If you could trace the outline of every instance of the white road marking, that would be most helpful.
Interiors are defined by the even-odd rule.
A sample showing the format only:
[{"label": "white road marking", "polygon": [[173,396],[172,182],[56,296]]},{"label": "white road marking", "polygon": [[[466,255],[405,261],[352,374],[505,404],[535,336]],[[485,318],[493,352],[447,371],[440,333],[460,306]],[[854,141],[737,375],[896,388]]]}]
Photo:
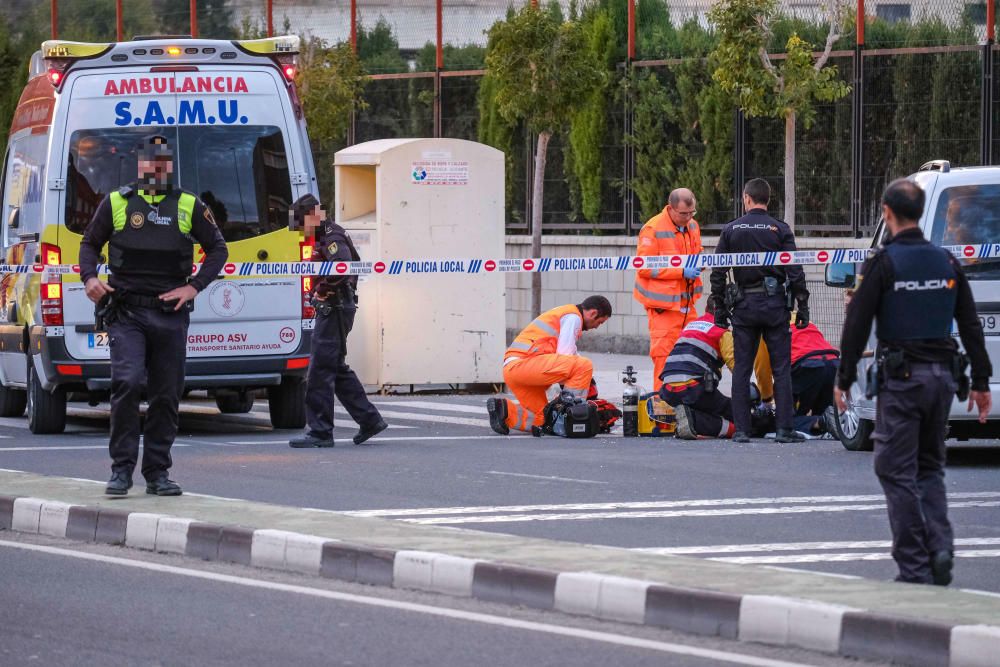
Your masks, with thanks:
[{"label": "white road marking", "polygon": [[[713,509],[653,511],[637,512],[606,512],[543,514],[520,514],[493,516],[436,517],[428,518],[403,518],[398,520],[423,525],[513,523],[537,521],[586,521],[610,519],[632,519],[735,516],[823,513],[829,513],[886,510],[885,504],[868,504],[864,505],[816,505]],[[1000,501],[969,501],[949,504],[949,509],[1000,507]]]},{"label": "white road marking", "polygon": [[[803,503],[818,504],[845,502],[843,503],[884,501],[884,495],[819,496],[792,496],[749,498],[743,497],[732,498],[625,502],[496,506],[443,507],[398,509],[376,509],[351,512],[354,516],[425,516],[463,514],[503,514],[542,511],[575,511],[598,510],[683,508]],[[983,499],[1000,498],[1000,492],[959,492],[949,494],[950,499]]]},{"label": "white road marking", "polygon": [[558,481],[591,484],[605,485],[609,482],[602,481],[550,476],[498,471],[487,471],[487,474],[535,479],[551,481]]},{"label": "white road marking", "polygon": [[[892,544],[888,539],[881,541],[804,542],[759,544],[742,544],[653,548],[638,548],[632,550],[643,552],[665,555],[686,555],[791,551],[800,551],[891,548]],[[954,540],[955,545],[962,546],[977,546],[1000,545],[1000,537],[988,538],[958,538]]]},{"label": "white road marking", "polygon": [[259,589],[435,616],[455,620],[508,628],[678,655],[683,655],[756,667],[804,667],[803,663],[796,663],[698,647],[639,638],[630,636],[538,622],[435,606],[332,591],[184,568],[156,563],[75,551],[54,547],[6,541],[0,541],[0,546],[102,563]]},{"label": "white road marking", "polygon": [[[411,436],[383,437],[380,435],[374,437],[370,442],[374,444],[381,442],[435,441],[474,440],[506,440],[513,436],[489,435],[451,436]],[[227,441],[228,444],[235,445],[253,445],[257,444],[266,445],[273,445],[288,444],[288,439],[284,440],[246,441]]]},{"label": "white road marking", "polygon": [[[108,445],[98,445],[76,446],[72,445],[60,446],[31,446],[9,447],[0,447],[0,452],[33,452],[70,450],[108,450]],[[181,447],[187,447],[192,445],[176,443],[172,446]]]},{"label": "white road marking", "polygon": [[404,419],[406,420],[459,425],[480,427],[486,429],[490,429],[489,419],[476,419],[450,416],[439,414],[433,414],[402,412],[386,410],[380,410],[381,415],[386,419]]},{"label": "white road marking", "polygon": [[[729,557],[708,558],[708,560],[738,564],[777,564],[876,561],[893,560],[889,550],[878,552],[857,552],[814,554],[784,555]],[[1000,550],[993,550],[956,550],[955,558],[1000,558]]]},{"label": "white road marking", "polygon": [[442,403],[427,401],[406,401],[376,400],[372,402],[377,406],[413,408],[440,411],[473,414],[482,416],[487,414],[484,400],[482,406],[454,403]]}]

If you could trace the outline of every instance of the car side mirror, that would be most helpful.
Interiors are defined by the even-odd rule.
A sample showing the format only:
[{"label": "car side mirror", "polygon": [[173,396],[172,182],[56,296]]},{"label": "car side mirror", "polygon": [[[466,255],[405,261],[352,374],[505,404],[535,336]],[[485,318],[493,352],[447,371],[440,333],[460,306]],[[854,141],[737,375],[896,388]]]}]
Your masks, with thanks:
[{"label": "car side mirror", "polygon": [[19,207],[13,207],[8,217],[7,223],[9,228],[15,229],[19,228]]},{"label": "car side mirror", "polygon": [[825,284],[830,287],[850,289],[855,287],[856,281],[856,265],[853,263],[834,263],[826,265],[825,274]]}]

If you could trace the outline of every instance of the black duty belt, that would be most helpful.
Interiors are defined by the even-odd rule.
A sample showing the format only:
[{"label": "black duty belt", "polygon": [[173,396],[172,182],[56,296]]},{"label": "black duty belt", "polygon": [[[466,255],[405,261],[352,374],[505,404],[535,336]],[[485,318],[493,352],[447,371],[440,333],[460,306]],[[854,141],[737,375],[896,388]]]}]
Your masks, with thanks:
[{"label": "black duty belt", "polygon": [[149,296],[131,293],[120,293],[116,296],[116,300],[120,300],[127,305],[146,308],[159,309],[163,306],[163,301],[155,296]]}]

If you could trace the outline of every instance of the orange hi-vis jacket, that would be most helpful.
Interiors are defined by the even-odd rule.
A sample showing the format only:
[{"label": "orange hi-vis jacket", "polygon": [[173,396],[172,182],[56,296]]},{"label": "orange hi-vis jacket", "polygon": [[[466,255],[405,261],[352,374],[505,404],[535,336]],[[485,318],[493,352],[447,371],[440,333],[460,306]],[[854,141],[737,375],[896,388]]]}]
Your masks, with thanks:
[{"label": "orange hi-vis jacket", "polygon": [[505,353],[505,360],[514,357],[526,357],[547,354],[556,354],[560,330],[560,319],[569,314],[582,315],[576,305],[566,305],[552,309],[541,314],[520,332]]},{"label": "orange hi-vis jacket", "polygon": [[[663,269],[640,269],[637,273],[633,294],[634,298],[648,309],[688,311],[699,298],[703,290],[701,278],[688,282],[683,276],[683,267]],[[676,226],[665,209],[648,221],[640,232],[637,247],[637,255],[642,256],[699,254],[703,251],[700,228],[696,220],[691,220],[683,229]]]}]

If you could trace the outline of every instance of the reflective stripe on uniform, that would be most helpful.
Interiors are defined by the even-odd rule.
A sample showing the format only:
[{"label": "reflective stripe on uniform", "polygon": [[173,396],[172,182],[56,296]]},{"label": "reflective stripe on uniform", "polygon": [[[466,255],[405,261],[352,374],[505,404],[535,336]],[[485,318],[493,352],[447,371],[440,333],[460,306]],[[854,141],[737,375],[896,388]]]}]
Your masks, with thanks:
[{"label": "reflective stripe on uniform", "polygon": [[113,227],[116,232],[122,231],[125,227],[126,219],[127,199],[118,192],[114,190],[110,195],[110,201],[112,212]]},{"label": "reflective stripe on uniform", "polygon": [[654,234],[655,238],[675,238],[676,236],[675,232],[669,231],[655,231]]},{"label": "reflective stripe on uniform", "polygon": [[530,325],[535,326],[541,329],[546,333],[551,336],[558,336],[558,332],[556,329],[549,325],[540,318],[536,318]]},{"label": "reflective stripe on uniform", "polygon": [[510,344],[509,349],[525,351],[530,351],[532,347],[532,344],[515,341]]},{"label": "reflective stripe on uniform", "polygon": [[672,354],[668,359],[667,363],[681,363],[686,362],[694,364],[706,370],[712,370],[708,364],[700,358],[694,355],[688,354],[680,354],[676,355]]},{"label": "reflective stripe on uniform", "polygon": [[690,337],[683,337],[678,340],[678,344],[682,343],[696,347],[712,356],[712,357],[717,359],[719,356],[718,352],[712,346],[712,345],[704,341]]},{"label": "reflective stripe on uniform", "polygon": [[694,380],[698,378],[689,374],[676,374],[674,375],[669,375],[662,378],[662,382],[665,384],[684,383]]},{"label": "reflective stripe on uniform", "polygon": [[643,287],[637,279],[635,285],[635,289],[644,296],[652,300],[667,303],[676,303],[689,298],[686,294],[665,294],[651,291]]},{"label": "reflective stripe on uniform", "polygon": [[191,193],[183,192],[180,196],[178,202],[178,222],[180,231],[185,234],[190,233],[192,227],[193,217],[193,211],[196,199]]}]

